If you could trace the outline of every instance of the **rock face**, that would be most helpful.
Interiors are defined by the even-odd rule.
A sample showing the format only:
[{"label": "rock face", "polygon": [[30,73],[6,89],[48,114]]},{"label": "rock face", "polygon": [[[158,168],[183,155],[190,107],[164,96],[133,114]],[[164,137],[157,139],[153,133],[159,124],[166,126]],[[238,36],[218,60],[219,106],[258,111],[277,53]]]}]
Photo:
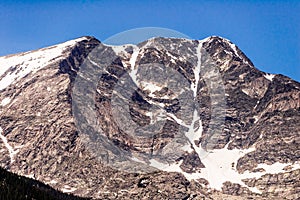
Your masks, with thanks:
[{"label": "rock face", "polygon": [[153,38],[137,45],[109,46],[103,44],[93,37],[84,37],[64,43],[35,51],[0,57],[0,159],[1,167],[18,174],[32,177],[64,192],[82,196],[103,199],[242,199],[246,198],[265,199],[300,199],[299,181],[300,167],[300,84],[282,75],[267,74],[256,69],[248,58],[231,42],[219,37],[211,37],[201,40]]}]

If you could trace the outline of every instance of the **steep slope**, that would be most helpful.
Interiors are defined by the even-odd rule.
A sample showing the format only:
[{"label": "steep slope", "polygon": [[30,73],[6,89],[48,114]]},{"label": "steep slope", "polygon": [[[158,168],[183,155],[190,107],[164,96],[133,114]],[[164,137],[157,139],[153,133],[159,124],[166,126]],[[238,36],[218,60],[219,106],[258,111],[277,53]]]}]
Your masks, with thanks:
[{"label": "steep slope", "polygon": [[153,38],[137,45],[127,45],[116,47],[104,45],[93,37],[84,37],[69,42],[35,51],[0,58],[0,126],[1,166],[13,172],[31,177],[48,184],[62,191],[88,197],[128,199],[128,198],[181,199],[222,198],[222,195],[259,198],[281,198],[294,199],[299,198],[299,178],[300,166],[299,162],[300,104],[300,84],[282,75],[273,75],[262,72],[255,68],[249,59],[232,42],[219,37],[212,37],[200,40]]}]

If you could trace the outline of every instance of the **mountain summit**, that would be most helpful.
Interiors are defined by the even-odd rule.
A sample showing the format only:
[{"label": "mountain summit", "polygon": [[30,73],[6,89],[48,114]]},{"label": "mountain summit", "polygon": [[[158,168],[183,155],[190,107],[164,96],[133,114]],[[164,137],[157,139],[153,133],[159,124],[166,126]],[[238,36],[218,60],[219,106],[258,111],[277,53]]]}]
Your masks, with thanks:
[{"label": "mountain summit", "polygon": [[300,177],[299,137],[300,133],[300,84],[285,76],[278,74],[270,74],[259,71],[240,49],[228,40],[220,37],[213,36],[202,40],[194,40],[170,38],[152,38],[136,45],[108,46],[92,37],[83,37],[50,47],[28,52],[0,57],[0,162],[2,167],[9,171],[35,179],[63,192],[97,199],[219,199],[230,198],[243,199],[247,198],[264,199],[300,199],[299,183]]}]

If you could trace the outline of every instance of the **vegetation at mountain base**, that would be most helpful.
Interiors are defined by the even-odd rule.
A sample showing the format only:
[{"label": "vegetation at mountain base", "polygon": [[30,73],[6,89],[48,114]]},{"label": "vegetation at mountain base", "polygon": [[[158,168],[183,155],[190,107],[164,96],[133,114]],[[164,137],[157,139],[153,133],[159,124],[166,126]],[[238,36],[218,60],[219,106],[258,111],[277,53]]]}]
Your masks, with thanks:
[{"label": "vegetation at mountain base", "polygon": [[88,200],[85,198],[77,197],[73,195],[60,192],[54,189],[47,185],[35,180],[28,178],[9,172],[4,169],[0,167],[0,200],[24,200],[22,199],[38,200]]}]

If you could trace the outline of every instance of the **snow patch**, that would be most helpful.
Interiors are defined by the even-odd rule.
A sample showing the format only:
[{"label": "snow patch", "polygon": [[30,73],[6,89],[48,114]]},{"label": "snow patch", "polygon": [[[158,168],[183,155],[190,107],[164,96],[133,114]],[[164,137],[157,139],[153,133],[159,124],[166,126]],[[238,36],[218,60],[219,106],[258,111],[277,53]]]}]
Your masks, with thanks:
[{"label": "snow patch", "polygon": [[169,57],[170,56],[171,59],[169,60],[173,63],[176,64],[176,61],[178,58],[174,56],[167,51],[166,53]]},{"label": "snow patch", "polygon": [[133,157],[130,158],[131,160],[137,162],[145,164],[147,163],[145,162],[144,161],[137,158],[133,156]]},{"label": "snow patch", "polygon": [[254,123],[257,123],[258,119],[259,121],[259,116],[255,116],[253,117],[254,119]]},{"label": "snow patch", "polygon": [[189,152],[187,153],[192,153],[194,151],[191,147],[191,146],[190,142],[189,144],[184,145],[181,149],[184,151]]},{"label": "snow patch", "polygon": [[177,163],[167,164],[160,162],[154,159],[150,159],[149,162],[150,160],[150,166],[154,167],[161,170],[169,172],[179,172],[184,174],[185,172],[184,173],[180,167],[180,165],[181,165],[183,161],[181,159],[181,161]]},{"label": "snow patch", "polygon": [[264,77],[269,80],[272,81],[273,81],[273,79],[275,76],[275,74],[265,74]]},{"label": "snow patch", "polygon": [[291,165],[290,163],[281,163],[277,162],[271,165],[266,164],[262,163],[258,164],[259,165],[255,168],[257,169],[261,168],[265,170],[264,174],[275,174],[283,172],[285,172],[284,168]]},{"label": "snow patch", "polygon": [[[116,54],[117,55],[121,55],[122,53],[126,53],[125,49],[129,46],[127,45],[122,45],[118,46],[110,46]],[[110,45],[105,45],[108,46]]]},{"label": "snow patch", "polygon": [[231,42],[229,42],[230,47],[231,47],[234,52],[236,56],[240,57],[238,53],[236,45]]},{"label": "snow patch", "polygon": [[300,169],[300,162],[298,161],[292,165],[292,170],[295,170]]},{"label": "snow patch", "polygon": [[245,89],[242,89],[242,92],[249,96],[249,92]]},{"label": "snow patch", "polygon": [[260,102],[260,101],[259,99],[254,107],[254,109],[256,109],[258,105]]},{"label": "snow patch", "polygon": [[76,188],[74,188],[67,185],[66,185],[60,190],[64,193],[70,193],[75,191],[76,190],[78,189]]},{"label": "snow patch", "polygon": [[60,44],[48,47],[33,51],[31,51],[14,55],[5,56],[0,58],[0,77],[5,74],[7,74],[0,79],[0,90],[4,89],[11,84],[19,80],[27,75],[31,73],[35,73],[39,70],[48,65],[64,58],[63,52],[68,48],[72,47],[78,42],[87,38],[83,37]]},{"label": "snow patch", "polygon": [[29,174],[27,175],[23,175],[28,178],[35,179],[35,174]]},{"label": "snow patch", "polygon": [[204,178],[208,180],[211,187],[220,190],[224,182],[229,181],[234,183],[238,183],[243,186],[244,186],[248,187],[242,182],[243,176],[244,175],[239,174],[236,169],[236,166],[238,159],[245,155],[245,154],[254,150],[255,149],[241,150],[238,149],[228,150],[226,145],[226,147],[222,149],[216,149],[212,151],[203,158],[201,158],[201,160],[205,166],[205,167],[202,171],[201,169],[201,174],[203,174],[202,178]]},{"label": "snow patch", "polygon": [[1,101],[0,106],[5,106],[11,102],[11,99],[8,97],[6,97]]},{"label": "snow patch", "polygon": [[188,125],[186,125],[184,121],[179,118],[172,113],[166,113],[166,115],[170,118],[174,120],[180,125],[186,127],[188,127]]},{"label": "snow patch", "polygon": [[244,73],[239,75],[239,79],[242,79],[243,80],[247,74],[248,73]]},{"label": "snow patch", "polygon": [[149,96],[151,96],[151,94],[153,95],[152,93],[156,92],[154,91],[159,91],[163,88],[162,87],[157,85],[153,83],[150,83],[142,81],[141,84],[141,85],[144,90],[149,90],[151,93]]}]

